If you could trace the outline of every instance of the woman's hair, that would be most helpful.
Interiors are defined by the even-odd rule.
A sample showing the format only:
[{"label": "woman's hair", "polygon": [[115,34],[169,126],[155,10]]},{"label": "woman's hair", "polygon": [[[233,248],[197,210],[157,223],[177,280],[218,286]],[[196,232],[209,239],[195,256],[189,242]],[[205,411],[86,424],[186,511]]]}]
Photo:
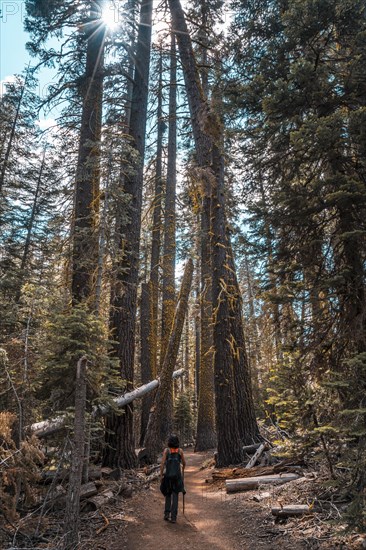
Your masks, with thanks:
[{"label": "woman's hair", "polygon": [[178,448],[179,446],[179,440],[176,434],[171,434],[168,439],[168,447],[174,448]]}]

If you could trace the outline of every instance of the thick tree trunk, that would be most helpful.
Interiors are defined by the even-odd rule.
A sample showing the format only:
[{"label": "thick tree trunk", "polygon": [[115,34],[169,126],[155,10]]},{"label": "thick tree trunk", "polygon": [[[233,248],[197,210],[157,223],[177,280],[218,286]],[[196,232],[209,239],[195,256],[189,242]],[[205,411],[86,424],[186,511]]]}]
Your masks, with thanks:
[{"label": "thick tree trunk", "polygon": [[159,276],[160,256],[161,234],[161,212],[163,185],[162,170],[162,156],[163,134],[164,124],[162,118],[163,89],[162,82],[162,52],[161,48],[159,52],[158,75],[158,96],[157,119],[157,146],[155,176],[155,188],[153,212],[153,221],[151,251],[150,282],[151,280],[151,307],[152,305],[150,330],[151,336],[151,348],[150,346],[152,376],[155,377],[157,373],[158,335],[158,313],[159,291]]},{"label": "thick tree trunk", "polygon": [[[121,379],[126,381],[126,390],[132,389],[134,377],[135,336],[140,238],[143,177],[143,165],[145,146],[145,139],[151,42],[152,0],[141,3],[139,31],[137,41],[136,62],[132,98],[130,122],[130,134],[133,147],[137,154],[137,160],[134,167],[134,174],[124,179],[124,190],[131,198],[128,210],[129,221],[127,225],[120,227],[121,242],[120,246],[123,257],[116,279],[113,297],[111,320],[112,334],[112,339],[116,341],[115,352],[120,362]],[[103,458],[103,465],[113,467],[131,468],[136,464],[134,435],[133,430],[133,408],[132,404],[125,408],[124,414],[119,416],[111,415],[106,421],[106,439],[107,445]]]},{"label": "thick tree trunk", "polygon": [[211,190],[204,187],[202,191],[200,245],[201,271],[200,314],[200,359],[199,382],[197,428],[195,451],[201,451],[216,447],[215,416],[214,379],[213,344],[212,305],[212,286],[211,279],[212,275],[211,258],[210,220],[211,216]]},{"label": "thick tree trunk", "polygon": [[79,523],[80,499],[84,453],[85,431],[86,382],[86,372],[87,358],[83,357],[78,361],[75,386],[75,409],[74,434],[72,456],[72,460],[66,505],[64,524],[64,537],[63,548],[66,550],[72,550],[77,547],[79,540]]},{"label": "thick tree trunk", "polygon": [[96,281],[95,302],[95,314],[98,316],[100,312],[100,308],[102,295],[102,290],[103,276],[105,257],[106,245],[107,227],[108,221],[107,217],[109,205],[110,189],[110,183],[112,168],[112,153],[109,153],[106,182],[104,192],[103,208],[101,213],[101,217],[99,235],[99,244],[98,257]]},{"label": "thick tree trunk", "polygon": [[234,350],[233,356],[235,377],[234,381],[236,396],[238,416],[239,432],[241,441],[245,446],[261,440],[259,430],[256,419],[252,387],[251,373],[247,356],[244,336],[242,312],[243,310],[242,299],[236,274],[235,266],[231,244],[228,239],[227,246],[228,249],[227,260],[229,268],[229,277],[228,279],[231,326],[232,334],[232,343]]},{"label": "thick tree trunk", "polygon": [[[146,384],[152,379],[151,356],[150,350],[151,348],[151,320],[152,312],[151,295],[151,281],[148,283],[143,283],[141,289],[140,323],[140,339],[141,351],[140,355],[141,367],[141,380],[142,384]],[[150,411],[153,401],[153,394],[149,394],[143,397],[141,409],[140,445],[142,446],[145,437]]]},{"label": "thick tree trunk", "polygon": [[92,9],[87,27],[87,47],[86,68],[83,86],[83,103],[76,180],[74,211],[74,222],[72,240],[73,245],[72,258],[72,297],[74,305],[90,298],[92,294],[94,273],[98,258],[98,243],[97,220],[99,209],[100,156],[102,113],[105,27],[99,23],[102,6],[102,0],[97,0],[98,10]]},{"label": "thick tree trunk", "polygon": [[[226,289],[225,293],[229,306],[229,314],[231,329],[231,351],[233,359],[235,393],[238,421],[239,435],[242,444],[247,445],[260,441],[259,429],[256,421],[253,397],[251,374],[247,357],[244,334],[243,312],[242,298],[236,274],[236,270],[225,211],[224,159],[224,141],[222,136],[221,147],[217,139],[213,147],[213,169],[216,177],[218,193],[213,199],[213,204],[222,205],[216,211],[219,217],[223,216],[225,220],[225,226],[224,235],[226,240],[225,245],[226,259],[221,278],[226,280]],[[218,112],[222,112],[222,102],[220,94],[214,89],[213,98]],[[211,217],[215,220],[215,214]],[[213,233],[215,239],[215,231]]]},{"label": "thick tree trunk", "polygon": [[153,407],[151,411],[144,446],[146,447],[148,460],[155,463],[158,454],[163,447],[169,434],[172,430],[172,422],[169,414],[172,385],[172,376],[176,362],[188,304],[189,295],[192,283],[193,271],[193,263],[190,258],[186,265],[175,315],[172,330],[170,336],[164,361],[162,366],[160,378],[160,385],[156,394]]},{"label": "thick tree trunk", "polygon": [[198,405],[198,399],[200,388],[199,382],[200,372],[200,242],[198,225],[199,223],[199,216],[197,220],[195,245],[196,251],[196,258],[194,286],[195,298],[195,317],[194,321],[195,327],[195,394],[196,402]]},{"label": "thick tree trunk", "polygon": [[[240,443],[241,438],[238,414],[237,389],[235,385],[234,364],[235,348],[233,344],[230,298],[228,291],[227,244],[227,235],[223,181],[223,152],[220,146],[223,129],[219,119],[208,107],[204,97],[190,39],[181,5],[179,0],[168,0],[173,22],[173,27],[176,32],[187,92],[198,163],[200,167],[201,177],[212,191],[212,222],[213,244],[212,275],[214,322],[214,340],[215,354],[214,359],[216,410],[216,425],[218,444],[218,464],[222,466],[232,463],[241,462],[243,454]],[[236,322],[240,323],[242,318],[237,318]],[[250,394],[251,388],[245,388]],[[257,427],[253,436],[257,436]],[[215,159],[211,158],[214,150]]]},{"label": "thick tree trunk", "polygon": [[[222,186],[222,177],[214,179],[212,190],[212,244],[213,252],[212,265],[213,269],[212,288],[214,315],[213,320],[215,352],[214,360],[216,407],[216,426],[218,443],[217,466],[224,466],[241,462],[243,457],[241,435],[239,425],[239,413],[238,408],[236,376],[235,338],[232,332],[233,322],[228,285],[229,281],[227,265],[228,257],[226,230],[226,219],[224,207],[224,190]],[[216,162],[221,165],[214,167],[217,174],[222,168],[221,155],[217,155]]]},{"label": "thick tree trunk", "polygon": [[168,156],[165,199],[164,234],[163,255],[162,302],[162,318],[161,353],[160,360],[161,364],[164,359],[168,340],[174,316],[176,296],[175,295],[175,276],[176,246],[175,240],[176,226],[176,213],[175,209],[176,195],[176,128],[177,124],[176,117],[177,102],[176,97],[176,54],[175,37],[173,33],[171,37],[170,68],[169,113]]}]

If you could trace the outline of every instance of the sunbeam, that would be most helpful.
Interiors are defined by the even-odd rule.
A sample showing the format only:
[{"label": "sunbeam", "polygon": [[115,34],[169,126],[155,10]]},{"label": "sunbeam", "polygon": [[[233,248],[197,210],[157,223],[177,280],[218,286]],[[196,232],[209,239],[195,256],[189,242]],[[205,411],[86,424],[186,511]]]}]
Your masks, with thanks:
[{"label": "sunbeam", "polygon": [[118,18],[119,14],[117,9],[112,2],[108,2],[106,6],[103,8],[102,13],[101,19],[108,29],[112,30],[116,28],[118,25]]}]

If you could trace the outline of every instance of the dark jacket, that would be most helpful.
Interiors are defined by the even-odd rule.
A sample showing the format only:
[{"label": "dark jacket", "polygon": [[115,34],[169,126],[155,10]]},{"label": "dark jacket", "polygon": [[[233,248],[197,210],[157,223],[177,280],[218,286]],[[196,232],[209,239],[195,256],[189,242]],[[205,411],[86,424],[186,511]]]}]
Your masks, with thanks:
[{"label": "dark jacket", "polygon": [[172,481],[173,480],[168,480],[164,474],[160,487],[160,490],[164,496],[170,495],[172,492],[177,493],[181,492],[185,494],[184,483],[182,478]]}]

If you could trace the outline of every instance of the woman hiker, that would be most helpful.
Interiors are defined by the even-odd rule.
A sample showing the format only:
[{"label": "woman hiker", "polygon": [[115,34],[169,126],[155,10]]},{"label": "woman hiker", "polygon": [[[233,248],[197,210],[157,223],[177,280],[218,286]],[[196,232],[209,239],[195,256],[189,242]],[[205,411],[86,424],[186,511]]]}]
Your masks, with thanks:
[{"label": "woman hiker", "polygon": [[[186,463],[182,449],[179,446],[179,440],[177,436],[173,434],[168,438],[167,448],[164,449],[160,470],[161,487],[161,491],[165,497],[165,501],[164,520],[170,521],[175,524],[177,516],[179,491],[185,494],[184,485],[184,471]],[[164,472],[164,466],[165,468],[165,475]]]}]

